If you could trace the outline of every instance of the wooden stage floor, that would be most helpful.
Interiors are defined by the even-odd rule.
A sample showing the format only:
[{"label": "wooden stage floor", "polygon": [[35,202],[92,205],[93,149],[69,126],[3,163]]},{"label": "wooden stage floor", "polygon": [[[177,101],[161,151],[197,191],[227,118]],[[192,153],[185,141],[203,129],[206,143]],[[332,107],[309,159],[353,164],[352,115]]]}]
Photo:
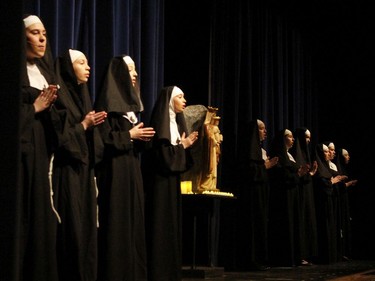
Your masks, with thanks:
[{"label": "wooden stage floor", "polygon": [[266,271],[236,272],[226,272],[223,268],[201,267],[196,267],[194,270],[187,267],[183,267],[183,281],[215,280],[216,281],[255,281],[259,280],[272,281],[321,281],[325,280],[334,281],[375,281],[375,261],[355,260],[350,260],[352,261],[341,262],[329,265],[322,265],[302,266],[290,268],[271,268]]}]

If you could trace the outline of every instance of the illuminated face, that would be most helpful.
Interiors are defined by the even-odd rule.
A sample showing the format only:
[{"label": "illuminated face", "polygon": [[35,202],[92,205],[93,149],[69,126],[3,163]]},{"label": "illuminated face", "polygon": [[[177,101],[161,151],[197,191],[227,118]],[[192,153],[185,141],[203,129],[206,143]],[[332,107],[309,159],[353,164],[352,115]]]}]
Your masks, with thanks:
[{"label": "illuminated face", "polygon": [[350,159],[350,157],[348,151],[344,150],[343,150],[342,154],[344,158],[345,163],[348,164]]},{"label": "illuminated face", "polygon": [[90,75],[90,68],[87,60],[85,55],[79,57],[72,63],[75,74],[76,75],[78,84],[87,83],[88,79]]},{"label": "illuminated face", "polygon": [[288,134],[284,136],[285,146],[286,144],[287,149],[289,149],[293,146],[294,140],[293,136],[292,134]]},{"label": "illuminated face", "polygon": [[186,101],[183,93],[181,93],[173,97],[173,104],[175,113],[179,113],[184,111],[186,105]]},{"label": "illuminated face", "polygon": [[132,82],[133,88],[136,84],[138,75],[136,71],[135,64],[133,63],[127,63],[128,68],[130,77]]},{"label": "illuminated face", "polygon": [[330,156],[330,160],[333,160],[335,156],[335,147],[333,143],[330,143],[328,147]]},{"label": "illuminated face", "polygon": [[306,132],[305,135],[306,142],[308,145],[311,141],[311,134],[308,132]]},{"label": "illuminated face", "polygon": [[264,122],[263,122],[259,120],[258,122],[258,126],[259,134],[260,141],[264,141],[267,137],[267,132]]},{"label": "illuminated face", "polygon": [[327,162],[328,161],[330,160],[330,153],[329,148],[325,147],[323,148],[324,158]]},{"label": "illuminated face", "polygon": [[46,31],[43,24],[39,23],[35,23],[26,28],[26,33],[27,45],[26,54],[27,60],[31,61],[35,59],[36,58],[41,58],[45,55],[47,40],[46,35]]}]

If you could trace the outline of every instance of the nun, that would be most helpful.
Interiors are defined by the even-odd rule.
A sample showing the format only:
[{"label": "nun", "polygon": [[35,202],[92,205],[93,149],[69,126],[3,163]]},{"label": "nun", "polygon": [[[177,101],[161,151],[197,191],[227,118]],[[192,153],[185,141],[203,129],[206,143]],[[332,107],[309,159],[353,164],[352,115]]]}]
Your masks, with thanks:
[{"label": "nun", "polygon": [[299,266],[301,261],[300,244],[301,239],[300,224],[300,214],[299,185],[300,177],[304,176],[308,171],[308,165],[299,165],[289,151],[294,144],[294,140],[293,133],[288,129],[283,129],[276,134],[271,144],[271,156],[277,156],[279,160],[277,165],[270,172],[270,218],[269,222],[270,248],[270,261],[275,266],[281,266],[292,267]]},{"label": "nun", "polygon": [[310,171],[300,178],[299,187],[300,204],[301,224],[301,265],[306,266],[312,265],[312,261],[316,261],[318,245],[317,244],[317,230],[316,217],[313,182],[312,177],[317,171],[317,162],[312,160],[310,154],[311,131],[306,128],[301,127],[294,130],[295,142],[290,151],[298,165],[308,165]]},{"label": "nun", "polygon": [[338,262],[338,245],[339,243],[337,215],[337,205],[336,190],[338,189],[338,185],[342,180],[341,176],[333,169],[335,165],[333,167],[331,160],[332,158],[329,147],[324,143],[318,143],[315,148],[315,159],[318,165],[318,169],[316,173],[313,177],[314,191],[315,196],[318,237],[318,255],[317,259],[318,263],[328,264]]},{"label": "nun", "polygon": [[269,196],[270,188],[269,183],[268,170],[275,166],[278,161],[278,156],[270,159],[266,151],[262,146],[267,137],[267,130],[264,122],[258,119],[246,123],[240,137],[240,146],[238,158],[239,168],[238,184],[237,185],[239,197],[238,199],[239,205],[238,223],[237,256],[237,267],[241,270],[268,270],[268,231],[269,209]]},{"label": "nun", "polygon": [[46,29],[40,18],[34,15],[28,15],[23,20],[25,31],[25,56],[26,60],[22,71],[22,96],[20,132],[21,136],[21,165],[20,180],[22,188],[20,196],[19,213],[21,225],[20,235],[17,239],[18,251],[15,256],[16,272],[20,272],[22,280],[52,281],[57,280],[56,249],[55,245],[56,237],[56,229],[58,221],[58,216],[54,207],[52,195],[53,194],[48,175],[50,162],[54,148],[57,144],[57,139],[52,124],[52,117],[55,113],[53,105],[57,97],[57,87],[54,73],[48,46]]},{"label": "nun", "polygon": [[56,202],[57,210],[61,218],[61,223],[58,228],[58,237],[57,244],[58,256],[59,280],[75,280],[79,281],[96,280],[97,268],[97,193],[94,176],[94,170],[96,158],[94,153],[102,150],[101,139],[96,127],[106,119],[106,111],[97,112],[93,111],[87,85],[90,73],[90,69],[86,56],[80,51],[70,49],[56,59],[55,67],[61,89],[61,93],[55,103],[56,109],[64,113],[63,118],[65,122],[57,130],[59,141],[59,146],[54,155],[53,166],[53,183],[56,194]]},{"label": "nun", "polygon": [[143,109],[138,83],[138,76],[134,62],[130,56],[125,55],[112,58],[110,62],[98,96],[95,105],[96,110],[105,110],[108,114],[107,120],[98,127],[104,144],[103,160],[96,166],[96,171],[99,194],[98,200],[99,206],[99,263],[98,280],[103,281],[111,280],[115,281],[119,280],[140,281],[147,280],[147,257],[146,250],[144,200],[143,181],[140,163],[140,153],[146,149],[155,133],[154,129],[146,126],[140,120]]},{"label": "nun", "polygon": [[162,89],[155,103],[151,117],[151,126],[155,129],[156,133],[153,140],[152,155],[149,165],[152,169],[146,177],[150,177],[150,185],[147,189],[147,216],[149,257],[149,281],[159,281],[166,280],[170,281],[181,280],[181,261],[182,257],[181,246],[181,199],[180,178],[181,174],[193,166],[190,148],[198,140],[198,131],[188,133],[183,113],[186,103],[183,90],[176,86],[170,86]]},{"label": "nun", "polygon": [[335,161],[339,174],[347,177],[340,186],[340,190],[339,194],[340,198],[340,214],[341,223],[340,221],[341,229],[341,245],[342,253],[341,251],[343,261],[349,261],[352,254],[352,225],[351,227],[352,219],[350,207],[350,198],[349,196],[352,191],[353,187],[357,185],[357,180],[352,178],[349,172],[349,168],[350,156],[348,150],[340,147],[337,151],[337,156]]}]

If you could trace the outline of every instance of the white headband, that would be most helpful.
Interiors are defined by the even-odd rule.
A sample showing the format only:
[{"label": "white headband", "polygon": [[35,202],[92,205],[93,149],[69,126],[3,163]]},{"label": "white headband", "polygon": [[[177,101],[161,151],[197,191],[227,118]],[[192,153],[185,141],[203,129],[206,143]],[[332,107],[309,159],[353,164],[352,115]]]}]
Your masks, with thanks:
[{"label": "white headband", "polygon": [[43,24],[39,18],[40,17],[38,17],[34,15],[31,15],[29,16],[24,19],[23,19],[25,27],[26,28],[27,28],[32,25],[38,23],[39,23]]},{"label": "white headband", "polygon": [[284,134],[284,136],[288,135],[292,135],[292,133],[289,129],[285,129]]},{"label": "white headband", "polygon": [[85,56],[81,51],[69,49],[69,52],[71,60],[72,63],[80,57],[83,56]]},{"label": "white headband", "polygon": [[175,86],[174,87],[172,91],[169,104],[172,109],[174,110],[173,98],[178,95],[180,94],[184,94],[182,90],[179,87]]},{"label": "white headband", "polygon": [[171,94],[171,99],[172,99],[176,96],[180,94],[183,94],[183,92],[179,87],[175,86],[174,87]]},{"label": "white headband", "polygon": [[130,56],[124,56],[123,59],[127,65],[131,64],[135,64],[135,63]]}]

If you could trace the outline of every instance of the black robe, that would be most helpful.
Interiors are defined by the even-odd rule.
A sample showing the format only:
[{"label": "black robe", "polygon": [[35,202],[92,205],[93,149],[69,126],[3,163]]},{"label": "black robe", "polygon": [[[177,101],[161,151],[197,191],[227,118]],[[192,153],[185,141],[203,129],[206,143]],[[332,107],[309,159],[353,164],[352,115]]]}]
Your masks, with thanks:
[{"label": "black robe", "polygon": [[268,226],[269,204],[269,194],[270,190],[267,172],[265,162],[262,157],[262,148],[259,136],[259,132],[257,120],[253,120],[243,127],[244,134],[239,138],[241,143],[240,146],[238,162],[239,166],[238,184],[237,185],[239,207],[237,217],[237,233],[236,248],[237,250],[236,261],[238,269],[243,270],[256,269],[256,267],[268,263]]},{"label": "black robe", "polygon": [[331,183],[331,179],[333,175],[328,165],[328,162],[324,159],[323,144],[321,143],[316,145],[315,150],[315,159],[318,164],[318,171],[313,177],[314,190],[316,209],[317,228],[318,246],[318,250],[317,263],[333,263],[337,261],[337,246],[338,242],[337,221],[334,195],[337,185]]},{"label": "black robe", "polygon": [[299,178],[298,173],[299,165],[288,158],[287,151],[284,140],[284,134],[285,130],[281,130],[272,141],[270,157],[279,157],[278,164],[273,167],[270,171],[270,212],[269,227],[270,243],[269,247],[270,251],[270,262],[276,266],[286,266],[290,267],[299,265],[301,260],[300,251],[300,242],[301,238],[300,225]]},{"label": "black robe", "polygon": [[[184,149],[183,144],[172,145],[170,139],[170,134],[169,103],[171,96],[173,85],[162,89],[154,106],[151,118],[151,126],[155,129],[156,133],[153,142],[151,162],[152,169],[147,177],[151,178],[150,185],[147,189],[147,232],[149,272],[149,281],[172,281],[181,280],[181,260],[182,256],[181,233],[181,199],[180,178],[181,174],[189,169],[192,164],[192,160],[189,149]],[[188,135],[183,114],[177,112],[176,119],[180,133],[184,132]]]},{"label": "black robe", "polygon": [[[21,118],[20,130],[21,138],[21,169],[20,180],[22,187],[22,194],[20,194],[20,218],[21,224],[19,254],[17,265],[20,269],[23,280],[46,281],[52,281],[57,280],[56,251],[55,243],[56,239],[56,229],[58,220],[54,212],[48,175],[51,156],[57,143],[57,139],[52,124],[51,118],[56,112],[54,107],[35,114],[33,103],[42,90],[31,87],[28,78],[25,64],[25,71],[23,71],[22,93]],[[40,60],[37,60],[36,64],[42,74],[50,85],[55,83],[53,69],[50,68]]]},{"label": "black robe", "polygon": [[147,280],[147,259],[145,235],[145,225],[143,181],[140,167],[139,154],[143,149],[143,141],[131,140],[129,131],[134,126],[128,119],[123,116],[127,112],[139,113],[140,109],[140,102],[133,90],[127,66],[122,57],[116,57],[111,60],[99,95],[95,104],[96,110],[105,110],[108,114],[107,120],[98,127],[105,145],[103,160],[96,168],[99,192],[99,267],[98,280],[103,281],[109,280],[114,281],[138,281]]},{"label": "black robe", "polygon": [[[340,201],[339,199],[340,205],[341,214],[340,219],[341,219],[340,224],[341,228],[340,229],[340,234],[341,252],[342,256],[347,258],[352,256],[352,229],[351,220],[352,222],[349,193],[351,188],[346,186],[343,182],[340,186]],[[337,166],[339,174],[348,176],[348,179],[346,181],[352,180],[348,171],[348,164],[346,163],[342,154],[342,148],[337,149],[337,156],[335,162]]]},{"label": "black robe", "polygon": [[[300,178],[299,187],[300,204],[301,224],[300,223],[301,231],[301,258],[310,262],[316,260],[318,248],[317,241],[317,228],[313,181],[310,173],[308,173]],[[298,165],[304,165],[308,164],[311,168],[313,164],[310,157],[310,149],[307,143],[305,134],[307,129],[305,128],[297,128],[294,133],[295,141],[292,148],[290,150]]]},{"label": "black robe", "polygon": [[56,71],[60,80],[61,92],[54,106],[62,112],[61,117],[64,121],[58,129],[59,141],[59,147],[54,156],[53,181],[57,199],[57,209],[62,221],[58,229],[58,261],[60,281],[89,281],[96,280],[97,272],[97,193],[94,176],[95,151],[100,150],[101,141],[95,127],[85,130],[81,123],[88,112],[92,110],[92,106],[86,84],[78,85],[68,51],[56,59]]}]

